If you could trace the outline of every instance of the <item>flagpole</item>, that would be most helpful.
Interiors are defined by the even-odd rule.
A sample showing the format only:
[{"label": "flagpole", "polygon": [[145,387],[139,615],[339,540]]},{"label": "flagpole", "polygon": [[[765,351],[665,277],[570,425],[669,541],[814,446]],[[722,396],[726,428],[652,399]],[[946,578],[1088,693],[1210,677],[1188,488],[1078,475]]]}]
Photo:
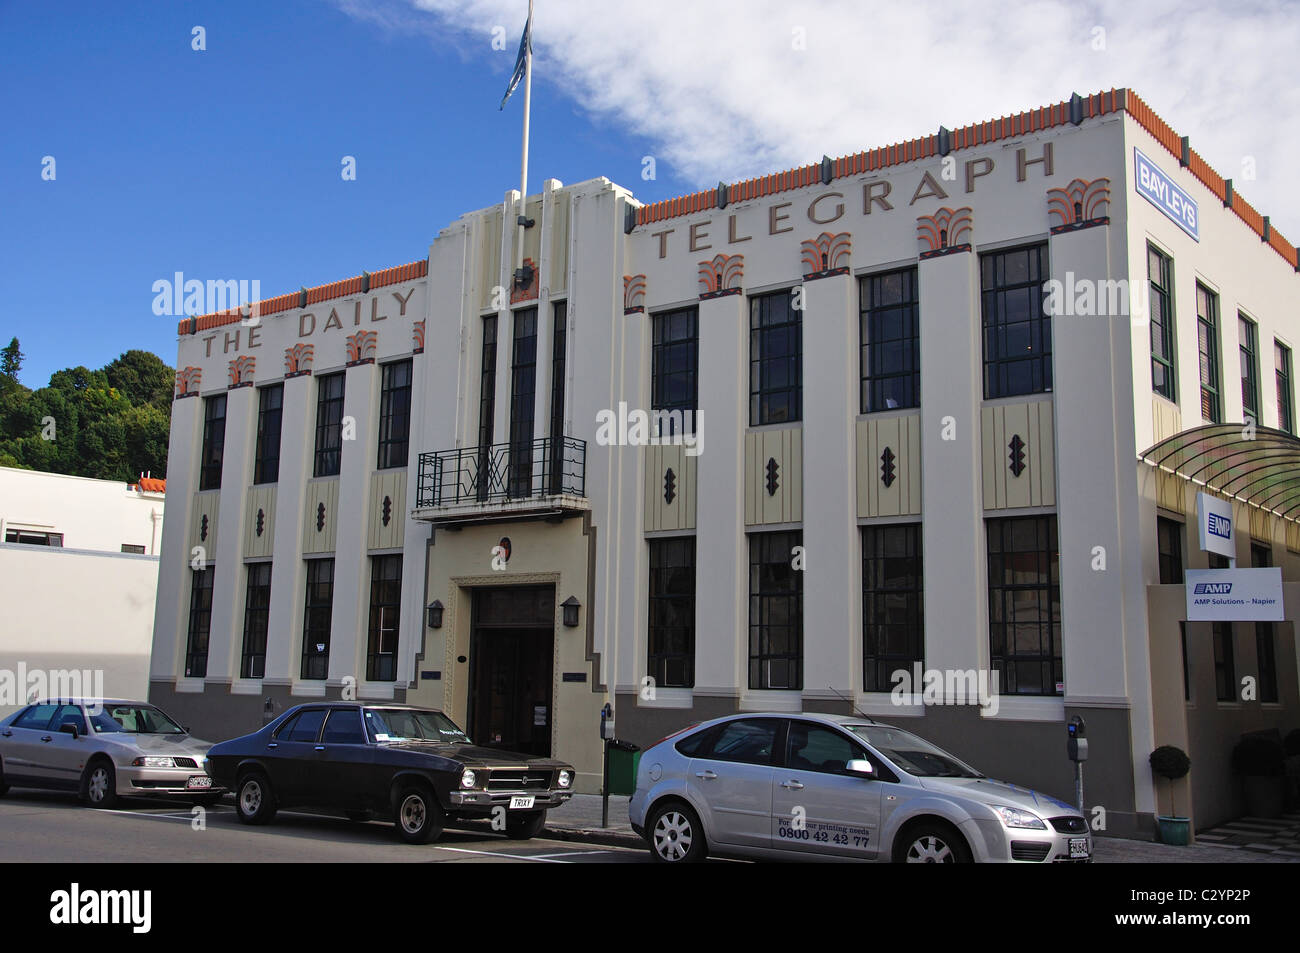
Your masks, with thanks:
[{"label": "flagpole", "polygon": [[531,65],[532,61],[531,40],[531,23],[533,12],[533,0],[529,0],[527,28],[528,35],[525,40],[525,63],[521,170],[516,249],[516,274],[523,268],[524,235],[525,227],[523,223],[526,207],[529,140],[529,130],[531,87]]}]

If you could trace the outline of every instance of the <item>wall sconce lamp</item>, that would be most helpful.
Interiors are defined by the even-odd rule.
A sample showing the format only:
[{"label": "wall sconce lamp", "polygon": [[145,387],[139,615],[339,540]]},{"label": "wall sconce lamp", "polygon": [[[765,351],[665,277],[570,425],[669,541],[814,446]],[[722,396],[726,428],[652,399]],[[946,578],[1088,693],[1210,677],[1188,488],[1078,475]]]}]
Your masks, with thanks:
[{"label": "wall sconce lamp", "polygon": [[562,619],[565,627],[577,627],[579,614],[580,604],[575,597],[570,596],[560,604],[563,611]]},{"label": "wall sconce lamp", "polygon": [[436,599],[427,606],[427,627],[436,629],[442,627],[444,607],[440,601]]}]

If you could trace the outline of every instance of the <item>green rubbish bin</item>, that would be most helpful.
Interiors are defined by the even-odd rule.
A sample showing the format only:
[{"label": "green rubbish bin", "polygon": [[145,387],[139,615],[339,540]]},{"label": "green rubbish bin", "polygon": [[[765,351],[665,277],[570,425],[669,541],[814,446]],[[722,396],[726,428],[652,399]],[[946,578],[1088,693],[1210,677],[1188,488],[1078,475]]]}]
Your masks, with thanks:
[{"label": "green rubbish bin", "polygon": [[636,777],[641,751],[639,746],[630,742],[615,740],[611,740],[606,743],[607,770],[608,784],[606,793],[612,795],[632,795],[635,791]]}]

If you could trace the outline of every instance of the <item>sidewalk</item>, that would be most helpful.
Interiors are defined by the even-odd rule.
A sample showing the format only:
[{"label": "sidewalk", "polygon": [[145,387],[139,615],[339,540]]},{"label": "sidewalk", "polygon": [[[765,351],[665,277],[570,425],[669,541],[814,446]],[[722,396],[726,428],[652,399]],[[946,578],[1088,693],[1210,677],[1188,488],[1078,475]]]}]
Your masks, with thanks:
[{"label": "sidewalk", "polygon": [[[1203,841],[1186,847],[1176,847],[1148,841],[1094,836],[1094,863],[1247,863],[1300,862],[1300,856],[1259,852],[1241,847]],[[576,794],[567,804],[548,813],[545,836],[555,839],[625,847],[644,848],[646,843],[632,831],[628,818],[628,796],[609,797],[609,827],[601,828],[602,798],[598,795]]]}]

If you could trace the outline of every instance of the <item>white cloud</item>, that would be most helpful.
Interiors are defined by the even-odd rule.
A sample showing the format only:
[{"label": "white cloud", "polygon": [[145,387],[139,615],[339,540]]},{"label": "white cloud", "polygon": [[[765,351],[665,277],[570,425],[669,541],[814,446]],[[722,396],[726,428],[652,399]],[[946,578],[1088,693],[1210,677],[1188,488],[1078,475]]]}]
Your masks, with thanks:
[{"label": "white cloud", "polygon": [[[1300,43],[1300,16],[1291,0],[1226,2],[1027,0],[1006,3],[913,1],[885,6],[854,0],[664,0],[600,3],[578,0],[536,0],[535,80],[564,90],[597,118],[632,129],[656,143],[658,161],[700,187],[801,165],[827,154],[836,156],[1030,108],[1115,86],[1132,88],[1265,215],[1294,242],[1300,242],[1300,196],[1290,173],[1300,146],[1300,85],[1289,78]],[[498,55],[508,71],[526,13],[525,0],[335,0],[348,14],[392,27],[426,29],[470,57]],[[492,52],[487,40],[494,25],[506,28],[510,56]],[[1247,180],[1247,160],[1253,158],[1256,180]]]}]

